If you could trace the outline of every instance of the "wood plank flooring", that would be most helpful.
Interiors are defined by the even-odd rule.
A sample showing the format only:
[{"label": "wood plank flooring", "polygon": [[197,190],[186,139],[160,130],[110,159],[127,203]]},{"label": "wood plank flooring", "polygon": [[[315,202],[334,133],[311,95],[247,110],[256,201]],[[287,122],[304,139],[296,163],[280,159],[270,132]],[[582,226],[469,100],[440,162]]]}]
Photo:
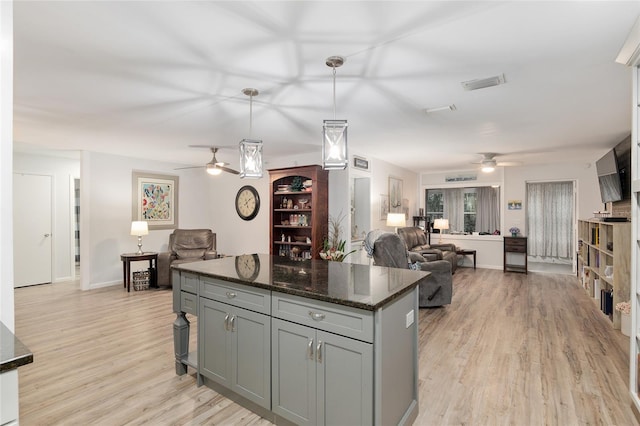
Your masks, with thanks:
[{"label": "wood plank flooring", "polygon": [[[415,425],[638,425],[630,407],[631,401],[627,394],[629,341],[608,322],[582,290],[573,276],[535,273],[528,275],[481,269],[459,268],[454,277],[453,304],[443,308],[421,309],[419,318],[420,342],[420,413]],[[173,357],[171,293],[165,290],[128,293],[118,286],[84,292],[77,289],[77,282],[15,289],[16,334],[34,353],[34,363],[19,369],[21,425],[265,425],[270,423],[205,387],[196,387],[194,374],[175,376]]]}]

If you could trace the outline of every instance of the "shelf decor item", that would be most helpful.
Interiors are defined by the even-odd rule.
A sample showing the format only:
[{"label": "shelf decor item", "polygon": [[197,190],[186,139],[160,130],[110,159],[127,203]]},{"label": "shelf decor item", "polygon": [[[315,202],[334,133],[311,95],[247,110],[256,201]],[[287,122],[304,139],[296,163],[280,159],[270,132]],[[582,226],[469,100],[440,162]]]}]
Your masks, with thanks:
[{"label": "shelf decor item", "polygon": [[329,236],[323,240],[323,247],[319,254],[322,259],[326,260],[342,262],[347,256],[355,252],[355,250],[345,253],[346,240],[340,238],[342,231],[341,223],[345,216],[341,213],[336,217],[329,215]]},{"label": "shelf decor item", "polygon": [[509,229],[509,231],[512,235],[512,237],[517,237],[519,235],[520,231],[520,229],[519,228],[514,226]]},{"label": "shelf decor item", "polygon": [[621,316],[621,327],[620,329],[623,335],[630,336],[631,326],[630,313],[631,315],[631,306],[630,302],[618,302],[615,307],[616,311],[620,312]]}]

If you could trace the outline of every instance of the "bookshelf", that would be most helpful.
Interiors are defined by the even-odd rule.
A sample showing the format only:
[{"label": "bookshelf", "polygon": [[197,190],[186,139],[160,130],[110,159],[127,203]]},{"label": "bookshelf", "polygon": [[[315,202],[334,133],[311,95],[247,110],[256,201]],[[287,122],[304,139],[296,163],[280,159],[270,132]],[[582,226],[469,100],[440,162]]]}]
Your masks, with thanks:
[{"label": "bookshelf", "polygon": [[620,329],[620,313],[614,310],[616,303],[630,300],[630,250],[631,222],[604,222],[597,219],[578,220],[578,277],[582,286],[590,297],[594,298],[604,314],[608,316],[612,322],[615,329]]}]

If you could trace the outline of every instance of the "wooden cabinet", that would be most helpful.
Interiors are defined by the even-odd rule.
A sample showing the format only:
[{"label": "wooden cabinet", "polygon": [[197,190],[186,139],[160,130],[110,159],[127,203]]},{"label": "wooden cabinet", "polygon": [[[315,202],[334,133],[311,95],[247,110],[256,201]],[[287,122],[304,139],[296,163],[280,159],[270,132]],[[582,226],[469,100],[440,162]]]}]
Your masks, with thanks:
[{"label": "wooden cabinet", "polygon": [[527,257],[528,255],[528,242],[527,237],[511,237],[505,236],[503,240],[503,271],[505,272],[510,271],[527,273],[528,265]]},{"label": "wooden cabinet", "polygon": [[578,220],[578,277],[582,286],[589,295],[598,301],[603,311],[612,320],[614,328],[620,329],[620,313],[614,309],[617,303],[630,300],[630,276],[631,222],[606,222],[595,220]]},{"label": "wooden cabinet", "polygon": [[327,235],[328,225],[328,172],[317,165],[269,170],[271,194],[270,205],[270,254],[289,257],[296,260],[317,259],[324,239]]},{"label": "wooden cabinet", "polygon": [[[199,373],[266,409],[271,409],[271,316],[200,296],[199,315]],[[227,290],[230,303],[238,296]],[[259,299],[263,294],[257,294]],[[206,293],[201,290],[201,295]]]}]

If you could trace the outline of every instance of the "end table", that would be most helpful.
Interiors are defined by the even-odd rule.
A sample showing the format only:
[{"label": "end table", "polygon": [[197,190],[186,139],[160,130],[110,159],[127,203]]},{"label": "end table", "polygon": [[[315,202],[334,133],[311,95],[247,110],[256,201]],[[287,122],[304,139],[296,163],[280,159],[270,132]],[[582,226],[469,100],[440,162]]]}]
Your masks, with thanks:
[{"label": "end table", "polygon": [[150,277],[150,287],[158,288],[157,281],[157,273],[156,273],[158,253],[156,252],[146,252],[142,254],[132,253],[127,253],[121,254],[121,260],[123,263],[123,277],[124,287],[126,287],[128,292],[130,292],[131,276],[130,263],[133,261],[142,261],[147,260],[149,261]]}]

